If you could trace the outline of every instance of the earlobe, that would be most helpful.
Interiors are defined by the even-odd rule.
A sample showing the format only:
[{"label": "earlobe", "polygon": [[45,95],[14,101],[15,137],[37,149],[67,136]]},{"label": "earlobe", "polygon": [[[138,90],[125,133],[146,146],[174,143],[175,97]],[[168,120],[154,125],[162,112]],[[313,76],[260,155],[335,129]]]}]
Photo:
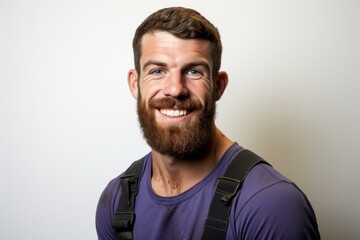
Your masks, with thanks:
[{"label": "earlobe", "polygon": [[138,90],[139,92],[138,85],[138,75],[135,69],[130,69],[128,73],[128,85],[132,95],[136,100],[138,97]]},{"label": "earlobe", "polygon": [[215,100],[218,101],[222,96],[227,86],[228,82],[228,76],[226,72],[224,71],[220,71],[217,76],[215,86]]}]

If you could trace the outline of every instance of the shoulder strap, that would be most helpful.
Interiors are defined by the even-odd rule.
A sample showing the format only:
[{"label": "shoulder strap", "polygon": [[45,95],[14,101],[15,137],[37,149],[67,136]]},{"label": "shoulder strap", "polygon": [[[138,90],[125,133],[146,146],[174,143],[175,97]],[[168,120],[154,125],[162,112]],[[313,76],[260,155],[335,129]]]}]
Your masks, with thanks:
[{"label": "shoulder strap", "polygon": [[116,238],[119,240],[130,240],[134,238],[132,233],[135,219],[135,215],[134,211],[135,207],[135,199],[138,192],[140,180],[144,163],[145,157],[141,159],[136,161],[126,170],[124,176],[120,177],[121,189],[121,194],[118,206],[112,221],[112,226],[115,230],[116,234]]},{"label": "shoulder strap", "polygon": [[202,240],[213,239],[226,239],[228,223],[232,200],[239,190],[246,176],[254,166],[260,163],[268,163],[256,154],[248,150],[243,150],[238,154],[237,154],[227,168],[224,175],[218,178],[218,182],[211,202],[202,237]]}]

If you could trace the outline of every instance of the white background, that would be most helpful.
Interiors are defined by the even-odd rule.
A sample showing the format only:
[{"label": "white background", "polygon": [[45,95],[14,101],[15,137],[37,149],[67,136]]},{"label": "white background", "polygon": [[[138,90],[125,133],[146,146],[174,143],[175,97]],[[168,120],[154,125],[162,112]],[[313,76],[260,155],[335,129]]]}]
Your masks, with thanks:
[{"label": "white background", "polygon": [[222,69],[228,72],[230,80],[227,90],[218,105],[217,123],[224,133],[243,146],[253,150],[265,158],[284,174],[295,181],[309,197],[315,209],[323,239],[355,239],[360,237],[359,172],[360,115],[359,111],[360,51],[360,2],[355,0],[313,0],[291,1],[287,0],[229,1],[162,1],[82,0],[66,1],[44,0],[0,0],[0,229],[0,239],[62,239],[97,239],[94,224],[95,210],[99,196],[108,181],[119,174],[134,160],[147,153],[149,149],[143,140],[138,127],[134,100],[129,92],[126,81],[127,70],[133,67],[131,41],[136,27],[150,13],[162,7],[180,5],[196,8],[218,27],[222,35],[224,49]]}]

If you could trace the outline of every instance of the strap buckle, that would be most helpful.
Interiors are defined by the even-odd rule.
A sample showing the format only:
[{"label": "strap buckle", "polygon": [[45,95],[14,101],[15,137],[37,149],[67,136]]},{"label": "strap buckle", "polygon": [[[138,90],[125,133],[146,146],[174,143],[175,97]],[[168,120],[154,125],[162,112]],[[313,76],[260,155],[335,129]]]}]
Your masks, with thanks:
[{"label": "strap buckle", "polygon": [[112,222],[112,227],[116,229],[123,230],[121,231],[127,230],[128,231],[132,229],[134,223],[135,215],[133,212],[115,212],[114,218]]},{"label": "strap buckle", "polygon": [[137,190],[138,186],[138,177],[137,177],[134,175],[126,175],[120,178],[122,187],[122,194],[125,196],[123,197],[127,197],[127,206],[131,206],[134,207],[135,194]]},{"label": "strap buckle", "polygon": [[221,202],[223,202],[227,204],[229,204],[240,188],[242,183],[242,181],[232,178],[222,176],[218,178],[217,187],[216,185],[215,193],[222,195],[221,200]]},{"label": "strap buckle", "polygon": [[128,175],[125,175],[119,178],[122,182],[123,180],[127,182],[129,187],[129,190],[132,191],[136,190],[138,182],[138,177],[136,175],[132,174]]}]

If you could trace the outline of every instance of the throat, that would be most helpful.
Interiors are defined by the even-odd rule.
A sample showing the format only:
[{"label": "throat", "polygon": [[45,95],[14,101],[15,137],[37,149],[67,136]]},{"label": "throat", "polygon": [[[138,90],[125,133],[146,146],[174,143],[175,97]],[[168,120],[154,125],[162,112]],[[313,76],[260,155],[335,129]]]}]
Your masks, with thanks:
[{"label": "throat", "polygon": [[169,197],[176,196],[180,194],[185,191],[183,185],[182,187],[182,182],[180,178],[176,178],[172,177],[168,178],[160,176],[156,177],[152,177],[151,184],[154,192],[158,195],[162,197]]}]

